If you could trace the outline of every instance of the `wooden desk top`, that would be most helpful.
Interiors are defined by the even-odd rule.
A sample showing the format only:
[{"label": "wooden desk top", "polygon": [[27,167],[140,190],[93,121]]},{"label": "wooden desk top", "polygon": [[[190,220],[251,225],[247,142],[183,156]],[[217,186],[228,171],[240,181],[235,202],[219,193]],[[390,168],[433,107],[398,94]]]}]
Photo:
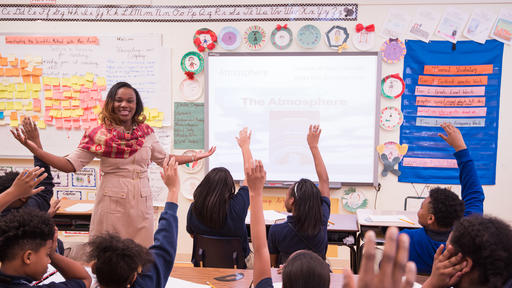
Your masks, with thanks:
[{"label": "wooden desk top", "polygon": [[[357,220],[357,216],[353,214],[330,214],[329,223],[327,227],[328,231],[333,231],[354,232],[358,232],[359,230]],[[275,224],[270,221],[265,220],[265,224],[268,226]],[[250,225],[250,220],[247,216],[245,221],[246,225]],[[290,213],[279,212],[287,217]],[[282,223],[281,221],[276,223]]]},{"label": "wooden desk top", "polygon": [[[360,226],[386,227],[389,227],[393,226],[401,228],[421,228],[421,226],[418,222],[418,218],[416,212],[408,211],[386,210],[361,209],[360,209],[356,211],[357,216],[357,220]],[[412,220],[414,224],[411,224],[404,221],[382,222],[384,221],[371,222],[366,219],[371,215],[402,215],[406,216],[410,220]]]},{"label": "wooden desk top", "polygon": [[95,201],[89,200],[76,200],[62,199],[60,203],[61,207],[60,208],[56,213],[56,215],[91,215],[93,209],[91,209],[87,211],[82,212],[72,211],[67,211],[66,209],[76,204],[82,204],[80,203],[87,204],[94,204]]}]

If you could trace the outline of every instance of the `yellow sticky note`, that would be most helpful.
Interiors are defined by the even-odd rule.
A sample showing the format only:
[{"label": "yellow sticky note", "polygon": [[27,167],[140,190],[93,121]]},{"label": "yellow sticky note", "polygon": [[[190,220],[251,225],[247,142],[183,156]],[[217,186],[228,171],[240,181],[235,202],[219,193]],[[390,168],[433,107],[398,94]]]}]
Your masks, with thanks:
[{"label": "yellow sticky note", "polygon": [[89,72],[84,76],[84,77],[86,81],[91,82],[92,82],[94,78],[94,74]]},{"label": "yellow sticky note", "polygon": [[106,86],[106,78],[104,77],[97,77],[96,80],[96,84],[99,86]]},{"label": "yellow sticky note", "polygon": [[63,110],[62,112],[62,116],[63,118],[67,118],[71,117],[71,112],[72,114],[71,110]]},{"label": "yellow sticky note", "polygon": [[19,125],[19,121],[17,120],[11,120],[10,122],[10,126],[13,127],[18,127]]},{"label": "yellow sticky note", "polygon": [[40,91],[41,89],[41,84],[39,83],[32,83],[31,86],[31,90],[34,91]]},{"label": "yellow sticky note", "polygon": [[71,98],[72,96],[72,92],[70,91],[65,91],[61,94],[66,98]]},{"label": "yellow sticky note", "polygon": [[76,91],[80,91],[81,87],[81,85],[79,84],[73,84],[72,87],[73,90]]},{"label": "yellow sticky note", "polygon": [[14,103],[12,102],[6,102],[6,106],[5,110],[14,110]]},{"label": "yellow sticky note", "polygon": [[46,90],[45,89],[44,94],[45,99],[52,98],[53,96],[53,91],[51,90]]},{"label": "yellow sticky note", "polygon": [[17,83],[16,86],[16,91],[26,91],[26,88],[24,83]]},{"label": "yellow sticky note", "polygon": [[152,120],[156,120],[154,119],[158,118],[158,109],[154,108],[153,108],[151,109],[150,110],[150,116],[151,114],[150,119]]},{"label": "yellow sticky note", "polygon": [[42,79],[43,85],[51,85],[51,81],[50,77],[46,76],[43,76]]},{"label": "yellow sticky note", "polygon": [[23,105],[23,110],[28,111],[32,111],[33,109],[32,103],[25,105]]},{"label": "yellow sticky note", "polygon": [[162,122],[160,121],[155,121],[154,123],[154,127],[161,128],[162,126]]},{"label": "yellow sticky note", "polygon": [[99,106],[95,106],[93,109],[93,112],[97,115],[101,112],[101,108]]},{"label": "yellow sticky note", "polygon": [[158,115],[157,120],[162,121],[164,120],[164,113],[162,112],[158,112]]},{"label": "yellow sticky note", "polygon": [[81,109],[77,109],[75,110],[77,114],[75,115],[80,116],[84,115],[84,110],[80,108]]},{"label": "yellow sticky note", "polygon": [[37,122],[37,127],[40,129],[44,129],[46,128],[46,124],[45,124],[44,120],[40,120],[38,121]]},{"label": "yellow sticky note", "polygon": [[50,110],[49,112],[49,116],[55,117],[56,115],[57,110]]},{"label": "yellow sticky note", "polygon": [[72,98],[79,98],[80,96],[80,92],[78,91],[73,91],[71,95]]},{"label": "yellow sticky note", "polygon": [[56,77],[52,77],[51,80],[51,85],[58,86],[60,85],[60,79]]},{"label": "yellow sticky note", "polygon": [[15,90],[15,85],[16,84],[12,83],[8,85],[7,90],[9,92],[14,92]]},{"label": "yellow sticky note", "polygon": [[72,82],[71,78],[70,78],[64,77],[66,78],[61,78],[61,85],[64,86],[72,86]]},{"label": "yellow sticky note", "polygon": [[75,107],[80,106],[80,100],[72,100],[71,102],[71,106]]},{"label": "yellow sticky note", "polygon": [[10,98],[11,94],[9,92],[5,91],[0,91],[0,99],[10,99],[11,97]]},{"label": "yellow sticky note", "polygon": [[14,102],[13,106],[14,110],[22,110],[23,108],[22,102]]},{"label": "yellow sticky note", "polygon": [[7,86],[2,84],[0,84],[0,91],[7,91]]},{"label": "yellow sticky note", "polygon": [[71,106],[71,104],[69,100],[64,100],[66,101],[61,101],[61,104],[62,108],[70,108]]},{"label": "yellow sticky note", "polygon": [[53,100],[45,99],[44,104],[45,107],[51,107],[53,104]]},{"label": "yellow sticky note", "polygon": [[83,85],[85,86],[83,87],[89,88],[89,89],[93,87],[93,82],[85,81]]},{"label": "yellow sticky note", "polygon": [[0,102],[0,110],[6,110],[6,103],[4,102]]}]

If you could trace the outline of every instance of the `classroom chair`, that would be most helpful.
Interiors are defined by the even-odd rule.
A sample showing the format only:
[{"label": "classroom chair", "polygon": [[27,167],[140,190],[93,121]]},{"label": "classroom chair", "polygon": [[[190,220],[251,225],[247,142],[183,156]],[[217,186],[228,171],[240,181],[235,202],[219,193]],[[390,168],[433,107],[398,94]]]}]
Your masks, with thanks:
[{"label": "classroom chair", "polygon": [[199,235],[195,234],[194,239],[192,261],[195,267],[233,268],[241,269],[245,269],[247,268],[240,238],[234,237],[222,237]]},{"label": "classroom chair", "polygon": [[426,197],[412,196],[406,196],[404,200],[404,211],[417,211],[420,209],[421,205],[421,204]]}]

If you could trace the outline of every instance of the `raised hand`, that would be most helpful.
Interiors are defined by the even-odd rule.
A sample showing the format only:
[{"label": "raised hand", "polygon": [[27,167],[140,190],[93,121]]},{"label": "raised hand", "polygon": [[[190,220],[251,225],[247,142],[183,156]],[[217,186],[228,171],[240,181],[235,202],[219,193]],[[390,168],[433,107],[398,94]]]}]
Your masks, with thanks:
[{"label": "raised hand", "polygon": [[461,253],[456,253],[455,249],[450,244],[444,251],[445,245],[440,245],[435,254],[431,274],[423,286],[424,288],[450,287],[454,286],[460,279],[464,273],[468,272],[469,268],[466,261],[464,261]]},{"label": "raised hand", "polygon": [[23,145],[27,148],[33,153],[34,153],[34,150],[38,148],[37,144],[27,138],[23,130],[17,127],[9,131],[12,133],[16,140],[17,140]]},{"label": "raised hand", "polygon": [[307,137],[307,141],[310,148],[313,147],[317,147],[318,145],[319,140],[321,132],[320,126],[318,125],[310,125],[309,127],[309,131]]},{"label": "raised hand", "polygon": [[262,160],[254,160],[253,167],[249,168],[250,169],[245,169],[246,178],[249,189],[249,191],[252,195],[256,195],[261,196],[266,178],[266,172],[261,161]]},{"label": "raised hand", "polygon": [[31,141],[37,145],[38,147],[42,149],[39,133],[36,123],[32,121],[30,117],[25,117],[22,122],[22,126],[24,131],[25,137],[26,135],[27,140]]},{"label": "raised hand", "polygon": [[198,160],[209,157],[210,156],[216,151],[216,146],[212,146],[209,150],[208,152],[201,151],[196,154],[195,160]]},{"label": "raised hand", "polygon": [[180,189],[180,181],[178,173],[178,164],[175,159],[175,157],[170,158],[166,157],[163,164],[163,170],[161,173],[161,177],[165,184],[168,188],[168,194],[167,201],[177,203],[178,199],[178,193]]},{"label": "raised hand", "polygon": [[441,124],[442,129],[443,128],[447,135],[446,136],[441,133],[438,133],[438,135],[457,151],[459,151],[467,148],[462,135],[459,129],[455,127],[450,123],[445,123]]},{"label": "raised hand", "polygon": [[236,138],[237,142],[240,147],[241,148],[245,148],[249,147],[250,143],[250,139],[251,137],[252,131],[248,130],[248,128],[246,127],[239,132],[239,136],[237,137]]},{"label": "raised hand", "polygon": [[54,217],[56,213],[60,208],[61,207],[60,203],[62,199],[52,198],[51,202],[50,203],[50,207],[48,211],[48,215],[51,217]]},{"label": "raised hand", "polygon": [[14,182],[9,189],[13,193],[16,195],[17,199],[31,196],[38,193],[44,189],[44,187],[39,187],[35,189],[33,188],[36,186],[49,175],[46,173],[39,175],[45,171],[44,168],[35,167],[31,169],[26,169],[18,175]]}]

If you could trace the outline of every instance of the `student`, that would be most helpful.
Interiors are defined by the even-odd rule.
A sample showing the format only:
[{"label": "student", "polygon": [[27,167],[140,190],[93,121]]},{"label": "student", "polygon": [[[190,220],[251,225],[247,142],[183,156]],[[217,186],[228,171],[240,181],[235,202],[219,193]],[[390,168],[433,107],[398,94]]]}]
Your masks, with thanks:
[{"label": "student", "polygon": [[[357,288],[370,288],[377,287],[384,288],[413,287],[416,276],[416,267],[413,261],[408,262],[409,244],[409,237],[405,234],[399,234],[397,227],[392,227],[386,230],[384,249],[384,256],[380,264],[379,272],[375,273],[374,267],[376,246],[376,237],[374,231],[368,231],[365,235],[365,248],[363,252],[363,257],[357,283]],[[344,269],[343,288],[356,288],[353,273],[349,269]]]},{"label": "student", "polygon": [[[249,187],[251,206],[250,226],[253,244],[254,254],[254,264],[253,281],[257,288],[273,287],[270,270],[270,257],[268,247],[266,240],[266,231],[263,213],[263,186],[265,182],[266,172],[261,161],[255,161],[253,167],[246,167],[245,170],[246,177]],[[328,264],[319,256],[315,253],[308,250],[299,250],[292,254],[284,266],[282,275],[283,287],[306,288],[312,287],[323,288],[328,288],[330,284],[330,272]]]},{"label": "student", "polygon": [[447,248],[443,253],[444,245],[440,246],[435,255],[432,273],[422,287],[426,288],[451,287],[484,287],[499,288],[503,287],[512,288],[512,227],[501,220],[493,217],[476,215],[472,215],[461,220],[456,224],[447,242]]},{"label": "student", "polygon": [[455,222],[465,216],[473,214],[483,214],[483,208],[484,194],[472,159],[460,131],[451,124],[444,123],[440,126],[446,131],[446,136],[440,133],[439,136],[455,149],[454,155],[458,163],[461,188],[462,200],[451,190],[437,187],[431,190],[428,197],[424,200],[418,213],[418,221],[422,228],[418,229],[406,229],[401,231],[410,237],[411,241],[409,255],[409,259],[415,262],[419,273],[429,274],[430,273],[436,251],[438,247],[446,242],[453,226]]},{"label": "student", "polygon": [[306,249],[314,252],[324,259],[327,249],[327,227],[330,214],[330,201],[329,178],[318,145],[321,130],[318,125],[310,125],[307,140],[314,162],[316,171],[319,181],[318,188],[311,180],[305,179],[301,179],[290,187],[286,195],[285,204],[287,211],[292,213],[284,223],[272,225],[269,231],[268,242],[272,266],[276,267],[285,262],[288,257],[295,251]]},{"label": "student", "polygon": [[70,259],[56,253],[57,237],[58,233],[52,220],[48,214],[34,209],[20,209],[0,218],[0,261],[2,264],[0,268],[0,288],[15,287],[32,287],[30,283],[40,279],[44,276],[50,263],[62,274],[66,281],[59,283],[53,283],[37,286],[40,287],[50,287],[54,288],[61,287],[90,287],[91,282],[91,278],[86,270],[78,263]]},{"label": "student", "polygon": [[[239,237],[242,242],[242,247],[246,260],[246,264],[250,267],[252,266],[246,226],[245,221],[249,205],[249,194],[246,181],[245,179],[235,195],[235,184],[229,171],[222,167],[218,167],[211,170],[204,178],[194,191],[194,202],[190,205],[187,216],[187,232],[192,235],[196,234],[209,236],[232,237]],[[252,160],[252,155],[250,149],[250,143],[251,133],[246,127],[239,132],[239,136],[236,139],[242,152],[244,167],[247,167]]]},{"label": "student", "polygon": [[177,209],[178,195],[180,187],[180,182],[177,169],[178,164],[173,156],[170,160],[166,159],[163,163],[163,171],[161,177],[168,189],[167,203],[160,217],[158,227],[154,236],[154,244],[148,249],[130,239],[123,239],[116,235],[110,234],[98,235],[89,242],[90,250],[89,259],[94,262],[91,267],[101,288],[118,288],[131,287],[150,288],[165,287],[169,277],[175,260],[177,243],[178,227]]},{"label": "student", "polygon": [[[126,82],[118,82],[112,86],[108,93],[103,107],[99,117],[101,124],[87,131],[76,149],[70,154],[64,157],[46,152],[25,136],[19,129],[11,130],[15,138],[35,155],[42,160],[58,170],[69,173],[79,171],[96,157],[100,158],[101,181],[96,194],[96,198],[91,220],[90,231],[90,237],[106,232],[114,232],[125,238],[130,238],[147,247],[152,244],[153,236],[153,214],[152,197],[149,189],[148,166],[150,162],[154,162],[161,166],[166,156],[166,152],[160,144],[152,128],[145,122],[146,118],[143,113],[143,105],[141,97],[136,89]],[[209,151],[190,156],[175,156],[178,162],[182,164],[209,157],[216,151],[214,146]]]}]

